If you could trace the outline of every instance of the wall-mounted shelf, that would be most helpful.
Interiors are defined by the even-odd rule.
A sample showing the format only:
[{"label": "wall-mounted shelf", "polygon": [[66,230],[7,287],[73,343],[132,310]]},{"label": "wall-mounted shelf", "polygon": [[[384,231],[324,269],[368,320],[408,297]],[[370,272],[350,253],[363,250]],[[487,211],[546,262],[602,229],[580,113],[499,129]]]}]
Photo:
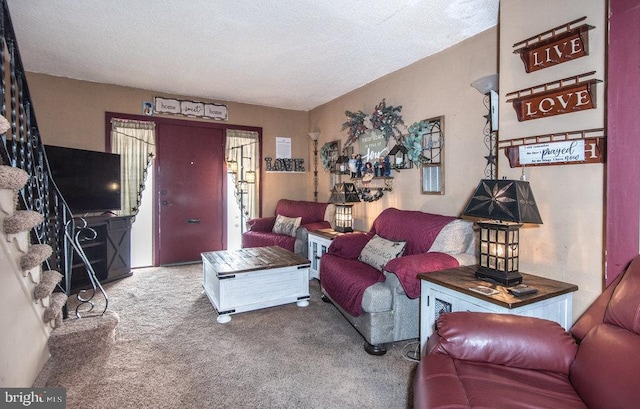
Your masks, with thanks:
[{"label": "wall-mounted shelf", "polygon": [[371,180],[365,181],[361,178],[351,178],[350,181],[355,184],[358,189],[382,189],[386,191],[391,191],[393,187],[393,177],[373,177]]}]

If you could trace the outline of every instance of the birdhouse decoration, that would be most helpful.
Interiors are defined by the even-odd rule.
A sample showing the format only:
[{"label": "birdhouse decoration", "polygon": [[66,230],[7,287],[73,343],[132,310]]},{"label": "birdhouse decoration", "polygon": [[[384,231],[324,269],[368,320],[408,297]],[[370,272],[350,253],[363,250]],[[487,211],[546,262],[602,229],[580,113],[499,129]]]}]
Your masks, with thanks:
[{"label": "birdhouse decoration", "polygon": [[397,170],[400,169],[407,169],[411,168],[412,164],[408,157],[408,150],[404,145],[400,144],[396,144],[389,153],[389,160],[392,168]]}]

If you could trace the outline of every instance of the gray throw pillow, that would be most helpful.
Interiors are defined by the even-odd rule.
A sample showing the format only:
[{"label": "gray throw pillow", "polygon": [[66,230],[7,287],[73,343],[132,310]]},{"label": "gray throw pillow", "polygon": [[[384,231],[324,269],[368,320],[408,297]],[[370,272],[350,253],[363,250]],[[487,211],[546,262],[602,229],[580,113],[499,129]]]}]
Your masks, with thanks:
[{"label": "gray throw pillow", "polygon": [[396,241],[388,240],[377,235],[375,235],[365,246],[359,255],[358,260],[370,265],[378,270],[382,271],[384,267],[389,261],[402,255],[406,245],[406,241]]},{"label": "gray throw pillow", "polygon": [[296,232],[301,222],[301,217],[293,218],[288,217],[277,214],[275,223],[272,232],[274,233],[286,235],[293,237],[296,237]]}]

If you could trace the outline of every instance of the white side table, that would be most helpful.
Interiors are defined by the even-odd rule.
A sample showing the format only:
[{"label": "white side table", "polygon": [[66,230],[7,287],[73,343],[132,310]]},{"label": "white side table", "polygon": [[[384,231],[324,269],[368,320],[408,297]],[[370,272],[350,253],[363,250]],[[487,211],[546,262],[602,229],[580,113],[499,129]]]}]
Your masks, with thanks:
[{"label": "white side table", "polygon": [[322,229],[320,230],[316,230],[308,233],[308,256],[310,261],[309,278],[319,279],[320,261],[321,256],[326,252],[332,241],[339,233],[331,229]]},{"label": "white side table", "polygon": [[[428,273],[418,274],[421,281],[420,322],[420,344],[422,353],[424,353],[427,340],[435,330],[435,323],[440,314],[448,312],[461,311],[486,312],[518,315],[548,319],[557,322],[565,329],[569,329],[572,324],[572,293],[579,288],[575,285],[528,274],[521,273],[523,279],[522,283],[538,289],[537,294],[527,295],[519,298],[512,295],[507,291],[508,288],[475,278],[476,266],[464,266],[458,268]],[[491,295],[485,295],[469,289],[479,285],[495,289],[498,293]]]}]

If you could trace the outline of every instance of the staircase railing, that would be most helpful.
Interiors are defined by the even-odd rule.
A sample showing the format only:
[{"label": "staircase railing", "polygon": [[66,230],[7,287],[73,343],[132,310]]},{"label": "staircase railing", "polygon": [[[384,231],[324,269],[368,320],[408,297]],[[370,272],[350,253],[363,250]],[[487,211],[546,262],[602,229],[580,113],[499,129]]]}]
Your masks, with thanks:
[{"label": "staircase railing", "polygon": [[[0,114],[8,120],[11,126],[8,131],[0,136],[0,158],[4,164],[20,168],[27,172],[31,178],[20,192],[18,206],[23,209],[36,211],[43,215],[44,221],[32,231],[32,241],[50,245],[53,251],[52,255],[45,263],[45,268],[60,271],[65,277],[59,286],[67,295],[71,295],[71,279],[74,255],[83,263],[92,289],[80,291],[77,296],[79,302],[75,310],[76,315],[93,309],[93,299],[100,291],[105,299],[104,313],[108,307],[108,298],[80,245],[80,240],[86,240],[95,234],[82,219],[75,218],[53,180],[47,159],[45,147],[42,142],[15,34],[6,0],[0,0],[2,3],[0,21]],[[82,306],[89,304],[89,310]],[[65,318],[68,313],[65,306]],[[7,95],[7,84],[10,91]]]}]

